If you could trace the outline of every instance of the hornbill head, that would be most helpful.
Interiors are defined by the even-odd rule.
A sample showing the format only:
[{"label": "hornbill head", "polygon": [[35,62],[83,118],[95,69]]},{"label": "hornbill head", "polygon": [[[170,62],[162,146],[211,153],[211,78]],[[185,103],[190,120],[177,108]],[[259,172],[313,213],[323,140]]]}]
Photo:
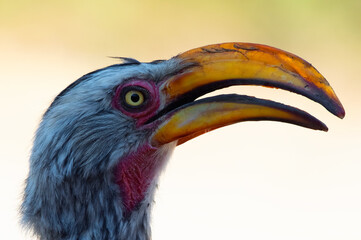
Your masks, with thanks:
[{"label": "hornbill head", "polygon": [[345,114],[343,107],[327,81],[311,64],[293,54],[268,46],[246,43],[225,43],[196,48],[165,61],[161,60],[148,63],[141,63],[133,59],[124,58],[124,63],[110,66],[85,75],[73,83],[59,94],[44,115],[36,135],[30,161],[30,170],[26,185],[22,210],[24,224],[30,228],[42,239],[150,239],[149,210],[158,176],[168,157],[175,147],[199,135],[220,127],[239,122],[255,120],[269,120],[285,122],[317,130],[327,131],[326,125],[304,111],[279,103],[253,97],[231,94],[198,99],[205,94],[215,90],[236,85],[257,85],[284,89],[304,96],[319,103],[336,116],[343,118]]}]

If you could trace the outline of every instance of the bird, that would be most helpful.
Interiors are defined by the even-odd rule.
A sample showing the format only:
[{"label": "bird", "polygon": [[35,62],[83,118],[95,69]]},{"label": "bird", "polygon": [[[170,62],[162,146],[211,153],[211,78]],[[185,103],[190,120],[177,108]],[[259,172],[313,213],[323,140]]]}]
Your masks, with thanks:
[{"label": "bird", "polygon": [[153,201],[159,176],[166,165],[175,147],[205,133],[228,125],[245,121],[278,121],[316,130],[327,131],[327,126],[321,121],[304,111],[297,108],[269,100],[239,94],[224,94],[208,97],[202,96],[216,90],[237,85],[252,85],[283,89],[303,96],[322,105],[331,113],[340,118],[345,117],[345,110],[329,83],[309,62],[293,54],[280,49],[260,44],[236,42],[229,42],[204,46],[181,53],[167,60],[157,60],[150,62],[140,62],[131,58],[119,58],[121,62],[89,73],[81,77],[58,94],[43,115],[35,135],[29,160],[30,164],[21,206],[22,225],[40,240],[82,240],[87,239],[108,240],[151,240],[150,218]]}]

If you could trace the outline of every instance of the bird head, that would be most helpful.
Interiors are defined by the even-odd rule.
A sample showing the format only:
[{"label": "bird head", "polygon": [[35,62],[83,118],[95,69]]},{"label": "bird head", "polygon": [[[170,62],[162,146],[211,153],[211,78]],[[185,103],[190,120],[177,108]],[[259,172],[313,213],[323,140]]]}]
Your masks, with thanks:
[{"label": "bird head", "polygon": [[306,112],[280,103],[253,97],[231,94],[198,99],[204,95],[215,90],[236,85],[257,85],[284,89],[304,96],[319,103],[332,113],[340,118],[344,117],[345,112],[339,100],[325,78],[308,62],[290,53],[268,46],[246,43],[227,43],[206,46],[188,51],[168,60],[159,60],[148,63],[141,63],[133,59],[122,58],[123,63],[110,66],[85,75],[73,83],[58,95],[44,115],[36,135],[30,161],[30,170],[26,186],[22,208],[23,222],[43,239],[149,239],[149,210],[158,176],[174,148],[178,145],[209,131],[238,122],[247,121],[269,120],[289,123],[317,130],[327,131],[326,125]]}]

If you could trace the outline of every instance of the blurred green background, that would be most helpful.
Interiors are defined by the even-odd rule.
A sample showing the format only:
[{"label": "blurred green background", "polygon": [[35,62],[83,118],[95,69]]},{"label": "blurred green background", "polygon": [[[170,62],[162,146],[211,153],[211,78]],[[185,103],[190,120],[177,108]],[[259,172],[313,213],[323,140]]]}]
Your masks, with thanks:
[{"label": "blurred green background", "polygon": [[181,52],[207,44],[233,41],[262,43],[283,49],[296,54],[310,62],[328,79],[346,109],[345,120],[337,119],[317,104],[303,98],[283,91],[253,87],[236,87],[218,92],[234,92],[268,98],[302,108],[325,122],[330,129],[327,134],[281,123],[269,122],[237,124],[202,136],[178,148],[162,178],[153,213],[153,239],[361,239],[361,93],[360,69],[361,65],[361,1],[353,0],[338,1],[334,0],[253,0],[193,1],[189,0],[147,1],[38,1],[0,1],[0,107],[1,111],[0,138],[0,187],[1,192],[0,209],[1,239],[33,239],[19,227],[18,207],[21,201],[21,194],[28,169],[28,160],[33,136],[42,114],[57,94],[69,84],[87,72],[115,63],[109,56],[127,56],[143,61],[169,58]]}]

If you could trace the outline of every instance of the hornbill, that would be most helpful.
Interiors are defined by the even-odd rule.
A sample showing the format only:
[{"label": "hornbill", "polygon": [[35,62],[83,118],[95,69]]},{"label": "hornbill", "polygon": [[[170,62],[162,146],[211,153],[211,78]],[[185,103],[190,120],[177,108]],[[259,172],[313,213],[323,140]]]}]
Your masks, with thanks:
[{"label": "hornbill", "polygon": [[62,239],[108,239],[137,240],[150,239],[150,211],[158,177],[174,148],[178,145],[209,131],[238,122],[247,121],[269,120],[289,123],[312,129],[327,131],[327,126],[311,115],[299,109],[279,103],[253,97],[233,94],[199,98],[205,94],[219,89],[236,85],[257,85],[284,89],[304,96],[322,105],[331,113],[341,118],[346,114],[343,107],[327,81],[311,64],[295,55],[273,47],[257,44],[234,42],[205,46],[182,53],[168,60],[158,60],[146,63],[142,63],[130,58],[122,58],[123,62],[87,74],[71,84],[58,95],[44,114],[34,140],[30,161],[29,175],[27,179],[21,211],[23,224],[30,229],[41,239],[57,240]]}]

